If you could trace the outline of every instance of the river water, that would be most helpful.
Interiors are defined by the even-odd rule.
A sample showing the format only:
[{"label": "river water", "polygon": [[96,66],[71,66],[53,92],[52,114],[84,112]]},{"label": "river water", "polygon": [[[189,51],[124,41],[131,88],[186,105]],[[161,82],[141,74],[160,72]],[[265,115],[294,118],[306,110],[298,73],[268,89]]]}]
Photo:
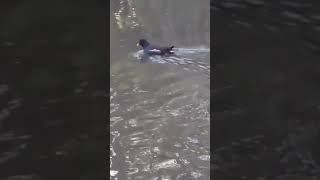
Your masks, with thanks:
[{"label": "river water", "polygon": [[[115,180],[136,179],[209,179],[210,169],[210,89],[210,16],[208,0],[195,1],[189,0],[166,1],[150,0],[115,0],[111,2],[110,19],[111,26],[110,93],[110,177]],[[174,45],[177,57],[152,57],[146,61],[141,61],[142,50],[136,44],[140,38],[145,38],[157,44],[164,45]]]},{"label": "river water", "polygon": [[214,76],[213,91],[214,100],[212,102],[214,118],[213,135],[214,148],[211,155],[214,179],[220,180],[224,179],[233,180],[243,179],[276,180],[288,180],[297,179],[302,180],[319,179],[320,175],[319,140],[319,119],[320,115],[319,106],[319,63],[320,37],[319,24],[320,20],[319,1],[309,0],[305,1],[293,0],[266,1],[262,0],[216,0],[211,2],[213,21],[212,35],[214,40],[211,44],[214,53],[211,65]]},{"label": "river water", "polygon": [[[1,54],[0,69],[0,179],[98,179],[108,177],[119,180],[136,179],[209,179],[209,158],[212,162],[210,168],[214,171],[210,175],[215,179],[299,180],[320,179],[319,129],[320,107],[319,85],[320,19],[319,1],[309,0],[302,2],[298,0],[217,0],[211,2],[211,35],[215,41],[209,42],[209,1],[179,0],[172,1],[146,0],[110,1],[111,49],[110,89],[105,86],[106,69],[105,36],[107,36],[105,27],[106,17],[105,1],[80,2],[61,0],[46,2],[37,0],[32,2],[18,1],[3,2],[0,7],[0,50]],[[178,57],[156,57],[140,62],[141,49],[136,46],[137,40],[143,37],[157,44],[175,45]],[[109,120],[110,133],[110,171],[106,172],[104,164],[106,134],[102,124]],[[110,119],[106,118],[106,92],[110,90]],[[209,117],[214,114],[213,137],[209,138]],[[209,156],[209,141],[215,138],[211,156]],[[213,113],[209,115],[209,104],[213,106]],[[211,96],[208,88],[214,85]],[[215,76],[209,78],[210,70]],[[210,53],[214,57],[209,61]]]}]

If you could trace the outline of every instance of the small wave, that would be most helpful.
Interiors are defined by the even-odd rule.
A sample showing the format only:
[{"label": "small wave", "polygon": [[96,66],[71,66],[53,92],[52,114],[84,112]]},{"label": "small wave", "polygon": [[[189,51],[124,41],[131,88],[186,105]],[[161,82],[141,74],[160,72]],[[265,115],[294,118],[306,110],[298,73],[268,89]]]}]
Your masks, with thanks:
[{"label": "small wave", "polygon": [[173,49],[178,53],[185,54],[201,53],[208,53],[210,52],[210,48],[204,47],[206,46],[201,46],[197,47],[190,47],[182,48],[184,47],[178,48]]},{"label": "small wave", "polygon": [[[188,47],[174,48],[174,53],[175,51],[176,55],[192,54],[201,53],[210,53],[210,48],[204,46],[200,46],[198,47]],[[143,55],[143,50],[140,50],[134,53],[133,54],[134,57],[140,59]],[[153,56],[156,57],[158,56]]]},{"label": "small wave", "polygon": [[174,48],[175,56],[145,56],[142,49],[138,51],[134,53],[133,52],[133,57],[136,59],[143,61],[148,61],[153,63],[164,64],[172,64],[176,65],[183,66],[183,69],[187,70],[196,71],[205,71],[208,75],[210,71],[210,64],[208,60],[210,57],[209,52],[210,54],[210,48],[209,48],[201,46],[199,47],[178,48]]}]

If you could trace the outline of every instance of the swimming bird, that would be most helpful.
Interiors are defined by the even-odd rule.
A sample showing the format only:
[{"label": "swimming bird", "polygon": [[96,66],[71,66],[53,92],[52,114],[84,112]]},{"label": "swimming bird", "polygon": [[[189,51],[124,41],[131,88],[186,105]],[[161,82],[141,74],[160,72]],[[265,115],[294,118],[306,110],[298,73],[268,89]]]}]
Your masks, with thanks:
[{"label": "swimming bird", "polygon": [[140,39],[137,45],[138,46],[140,45],[143,49],[144,50],[144,54],[151,56],[152,55],[167,55],[174,54],[173,50],[174,46],[166,47],[162,47],[154,45],[152,45],[145,39]]}]

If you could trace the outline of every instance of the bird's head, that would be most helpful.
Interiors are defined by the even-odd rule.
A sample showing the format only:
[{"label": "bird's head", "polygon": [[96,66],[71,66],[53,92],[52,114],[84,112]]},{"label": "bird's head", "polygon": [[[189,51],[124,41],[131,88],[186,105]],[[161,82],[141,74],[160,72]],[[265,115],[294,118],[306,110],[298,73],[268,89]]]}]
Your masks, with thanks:
[{"label": "bird's head", "polygon": [[138,47],[139,45],[143,47],[144,48],[148,46],[149,44],[149,42],[145,39],[140,39],[138,43],[137,44]]}]

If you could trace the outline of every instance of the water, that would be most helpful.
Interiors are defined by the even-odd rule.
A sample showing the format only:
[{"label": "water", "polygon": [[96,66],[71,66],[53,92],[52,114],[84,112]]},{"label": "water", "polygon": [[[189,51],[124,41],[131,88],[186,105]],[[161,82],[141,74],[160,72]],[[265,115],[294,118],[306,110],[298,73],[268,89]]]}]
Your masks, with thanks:
[{"label": "water", "polygon": [[212,101],[214,118],[213,138],[215,147],[211,156],[214,179],[274,179],[278,180],[295,179],[319,179],[320,162],[319,153],[319,122],[320,112],[318,106],[320,99],[318,93],[319,89],[319,50],[320,46],[319,19],[319,2],[312,0],[305,1],[289,0],[272,1],[256,0],[217,0],[211,2],[213,18],[213,31],[214,41],[212,47],[214,51],[213,57],[214,88],[213,93],[214,101]]},{"label": "water", "polygon": [[[70,2],[63,0],[46,2],[38,0],[30,2],[14,1],[1,3],[0,60],[0,179],[100,179],[110,175],[114,179],[208,179],[208,161],[212,159],[213,179],[319,179],[319,104],[319,51],[320,47],[319,24],[319,2],[314,0],[299,1],[295,0],[217,0],[211,2],[214,42],[209,43],[209,7],[207,1],[183,0],[167,1],[149,0],[111,1],[111,89],[105,87],[106,67],[105,34],[105,1]],[[179,58],[155,58],[143,63],[139,59],[140,49],[134,45],[141,36],[153,42],[176,45]],[[111,173],[105,170],[105,132],[102,125],[106,117],[106,90],[111,92]],[[213,79],[214,109],[214,153],[209,156],[209,101],[209,79]],[[214,77],[207,77],[210,71],[214,71]],[[209,65],[209,53],[214,56]]]},{"label": "water", "polygon": [[[209,111],[210,101],[210,70],[209,1],[204,0],[198,1],[145,1],[111,1],[111,56],[110,99],[111,103],[110,116],[110,177],[115,180],[136,179],[209,179],[210,143],[210,115]],[[145,38],[159,44],[175,44],[176,57],[152,57],[146,60],[141,60],[143,51],[135,46],[140,38]],[[186,15],[186,11],[193,12]]]},{"label": "water", "polygon": [[106,116],[106,97],[105,76],[107,71],[106,67],[105,40],[107,35],[104,27],[106,20],[104,2],[73,2],[62,0],[47,2],[37,0],[27,3],[20,1],[2,2],[0,6],[1,10],[0,51],[0,151],[0,179],[101,179],[105,177],[105,131],[102,125]]}]

